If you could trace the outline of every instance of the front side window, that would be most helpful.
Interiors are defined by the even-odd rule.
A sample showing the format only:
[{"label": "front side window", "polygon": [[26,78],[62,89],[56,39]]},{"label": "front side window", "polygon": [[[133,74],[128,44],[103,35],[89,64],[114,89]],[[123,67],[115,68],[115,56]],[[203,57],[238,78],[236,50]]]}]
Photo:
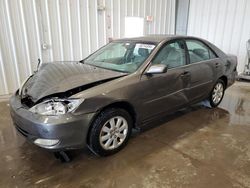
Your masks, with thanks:
[{"label": "front side window", "polygon": [[99,67],[116,71],[132,73],[138,69],[148,57],[152,51],[155,47],[155,45],[154,44],[150,44],[135,42],[112,42],[97,51],[86,59],[85,59],[84,63],[95,66]]},{"label": "front side window", "polygon": [[186,64],[185,50],[184,43],[181,41],[177,41],[168,44],[161,49],[154,59],[153,58],[152,64],[164,64],[169,68],[174,68],[182,66]]},{"label": "front side window", "polygon": [[216,56],[212,50],[204,44],[202,42],[194,40],[187,40],[186,43],[190,59],[190,63],[197,63],[195,62],[205,61],[211,59],[216,58]]}]

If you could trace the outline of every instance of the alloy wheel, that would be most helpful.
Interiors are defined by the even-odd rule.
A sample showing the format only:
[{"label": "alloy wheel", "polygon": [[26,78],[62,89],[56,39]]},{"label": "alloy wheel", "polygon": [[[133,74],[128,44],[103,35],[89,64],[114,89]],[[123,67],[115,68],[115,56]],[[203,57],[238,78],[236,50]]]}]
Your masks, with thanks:
[{"label": "alloy wheel", "polygon": [[116,116],[111,118],[103,125],[99,137],[100,145],[106,150],[112,150],[117,148],[123,143],[127,136],[128,132],[128,123],[125,118],[124,118],[120,116]]},{"label": "alloy wheel", "polygon": [[222,83],[218,82],[215,86],[213,90],[212,97],[213,102],[214,104],[218,104],[222,99],[223,95],[224,87]]}]

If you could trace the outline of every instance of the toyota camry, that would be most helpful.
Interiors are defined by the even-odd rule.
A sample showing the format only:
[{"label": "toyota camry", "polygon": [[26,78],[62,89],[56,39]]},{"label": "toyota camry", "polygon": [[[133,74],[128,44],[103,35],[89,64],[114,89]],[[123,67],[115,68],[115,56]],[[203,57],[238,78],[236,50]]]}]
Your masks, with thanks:
[{"label": "toyota camry", "polygon": [[212,108],[218,106],[223,98],[225,90],[235,82],[237,60],[235,56],[226,54],[208,41],[193,37],[170,35],[151,35],[135,38],[114,40],[81,61],[53,62],[41,64],[38,70],[26,80],[10,99],[11,114],[16,130],[28,140],[38,146],[55,152],[82,148],[88,146],[92,152],[100,156],[106,156],[116,153],[126,145],[130,137],[132,128],[141,130],[155,120],[186,106],[202,101],[207,100]]}]

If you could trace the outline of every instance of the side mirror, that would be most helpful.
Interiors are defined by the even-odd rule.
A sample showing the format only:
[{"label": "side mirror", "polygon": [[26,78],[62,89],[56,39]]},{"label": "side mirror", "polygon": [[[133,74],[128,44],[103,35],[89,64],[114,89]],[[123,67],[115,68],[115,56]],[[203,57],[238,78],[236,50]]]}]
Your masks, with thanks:
[{"label": "side mirror", "polygon": [[167,71],[167,66],[163,64],[159,64],[155,65],[151,65],[147,71],[146,70],[146,74],[157,74],[166,73]]}]

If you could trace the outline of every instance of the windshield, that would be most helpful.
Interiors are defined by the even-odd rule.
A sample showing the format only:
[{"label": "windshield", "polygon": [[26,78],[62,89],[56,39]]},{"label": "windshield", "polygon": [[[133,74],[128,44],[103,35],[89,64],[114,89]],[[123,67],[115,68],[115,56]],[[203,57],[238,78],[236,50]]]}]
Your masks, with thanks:
[{"label": "windshield", "polygon": [[87,64],[99,67],[116,71],[125,72],[131,73],[136,71],[143,63],[148,57],[153,49],[156,48],[154,44],[141,43],[137,42],[112,42],[97,51],[86,59],[84,61],[85,64]]}]

